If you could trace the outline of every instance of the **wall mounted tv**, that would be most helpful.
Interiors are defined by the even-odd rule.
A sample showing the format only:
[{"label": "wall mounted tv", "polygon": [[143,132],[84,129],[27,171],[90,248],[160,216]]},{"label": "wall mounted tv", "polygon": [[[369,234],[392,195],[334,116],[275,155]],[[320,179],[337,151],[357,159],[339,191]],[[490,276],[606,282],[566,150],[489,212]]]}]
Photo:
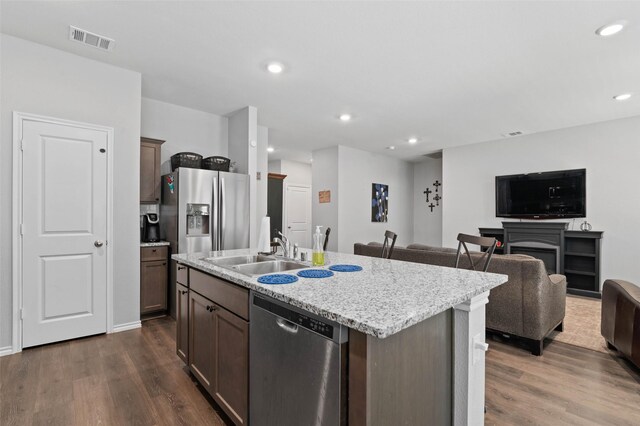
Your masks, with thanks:
[{"label": "wall mounted tv", "polygon": [[568,218],[575,218],[586,217],[586,169],[567,170],[502,176],[496,176],[496,217],[502,217],[537,219]]}]

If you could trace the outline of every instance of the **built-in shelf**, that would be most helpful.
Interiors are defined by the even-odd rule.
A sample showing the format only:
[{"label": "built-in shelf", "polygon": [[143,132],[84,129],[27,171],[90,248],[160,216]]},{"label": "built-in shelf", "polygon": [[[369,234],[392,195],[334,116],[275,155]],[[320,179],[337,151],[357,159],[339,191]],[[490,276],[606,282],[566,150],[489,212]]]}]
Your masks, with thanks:
[{"label": "built-in shelf", "polygon": [[564,272],[566,274],[573,274],[591,276],[596,276],[596,273],[594,272],[585,271],[575,270],[565,269]]},{"label": "built-in shelf", "polygon": [[597,256],[593,253],[588,253],[570,252],[566,252],[565,250],[565,256],[570,256],[589,257],[594,258]]}]

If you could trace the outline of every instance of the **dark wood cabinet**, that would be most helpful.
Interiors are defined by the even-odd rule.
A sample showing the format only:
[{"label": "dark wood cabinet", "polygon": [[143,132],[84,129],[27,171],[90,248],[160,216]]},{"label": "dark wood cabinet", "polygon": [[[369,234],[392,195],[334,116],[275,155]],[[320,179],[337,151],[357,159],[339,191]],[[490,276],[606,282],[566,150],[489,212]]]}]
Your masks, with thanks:
[{"label": "dark wood cabinet", "polygon": [[214,305],[211,301],[192,291],[189,294],[189,366],[191,371],[205,389],[211,394],[213,389],[213,362],[215,338],[215,315],[213,309]]},{"label": "dark wood cabinet", "polygon": [[161,182],[160,165],[161,159],[160,155],[161,151],[161,146],[164,141],[155,139],[145,138],[141,138],[140,159],[140,202],[156,204],[160,202],[161,190]]},{"label": "dark wood cabinet", "polygon": [[168,272],[167,247],[142,247],[141,252],[140,295],[140,312],[142,315],[166,310],[167,306]]},{"label": "dark wood cabinet", "polygon": [[[237,313],[245,314],[248,303],[248,291],[236,285],[190,269],[188,273],[190,289],[177,282],[177,338],[178,354],[183,360],[187,359],[191,372],[235,424],[244,425],[248,420],[249,322]],[[222,305],[238,310],[235,314]],[[186,346],[184,341],[188,342],[188,351],[179,349]],[[196,290],[204,291],[208,297],[199,294]],[[183,306],[183,301],[188,298],[187,307]],[[214,303],[209,297],[216,299]],[[188,336],[185,341],[185,332]]]},{"label": "dark wood cabinet", "polygon": [[176,321],[177,325],[176,346],[176,353],[188,366],[189,364],[189,301],[189,292],[188,288],[180,284],[176,284]]},{"label": "dark wood cabinet", "polygon": [[223,308],[215,310],[216,317],[214,324],[216,330],[213,361],[214,365],[213,370],[214,374],[213,391],[212,395],[214,399],[232,419],[237,424],[246,424],[248,419],[248,399],[249,323]]}]

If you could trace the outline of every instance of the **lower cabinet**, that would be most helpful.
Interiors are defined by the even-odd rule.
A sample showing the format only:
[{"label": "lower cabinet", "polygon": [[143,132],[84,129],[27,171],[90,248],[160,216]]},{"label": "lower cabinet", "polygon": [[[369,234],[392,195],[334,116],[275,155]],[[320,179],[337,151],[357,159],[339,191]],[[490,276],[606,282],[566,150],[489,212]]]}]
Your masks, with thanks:
[{"label": "lower cabinet", "polygon": [[141,287],[140,300],[140,313],[145,314],[153,312],[162,311],[167,309],[167,260],[158,260],[154,261],[141,261],[141,278],[140,283]]},{"label": "lower cabinet", "polygon": [[189,366],[189,320],[188,316],[189,308],[189,293],[188,288],[181,284],[177,283],[176,286],[176,317],[177,321],[176,350],[178,356]]},{"label": "lower cabinet", "polygon": [[[189,339],[188,362],[191,371],[201,384],[214,399],[236,424],[241,425],[246,424],[248,420],[248,377],[249,323],[194,291],[189,291],[188,316]],[[182,328],[180,322],[177,327]]]},{"label": "lower cabinet", "polygon": [[248,420],[248,404],[249,326],[248,322],[236,316],[223,308],[215,310],[216,317],[214,324],[215,328],[214,365],[213,397],[229,415],[236,424],[246,424]]}]

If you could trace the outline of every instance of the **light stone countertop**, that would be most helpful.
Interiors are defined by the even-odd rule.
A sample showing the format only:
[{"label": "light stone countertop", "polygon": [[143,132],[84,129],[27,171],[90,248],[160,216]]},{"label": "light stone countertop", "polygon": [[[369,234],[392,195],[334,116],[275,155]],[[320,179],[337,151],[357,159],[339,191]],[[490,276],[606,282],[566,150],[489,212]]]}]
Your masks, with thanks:
[{"label": "light stone countertop", "polygon": [[[325,268],[333,264],[354,264],[364,267],[361,272],[334,272],[334,277],[318,279],[299,278],[296,283],[283,285],[266,285],[258,283],[257,277],[250,277],[235,271],[216,266],[202,259],[208,257],[223,257],[255,254],[250,249],[189,254],[173,254],[172,258],[180,263],[229,281],[339,323],[348,327],[379,338],[384,338],[425,320],[506,282],[509,277],[499,274],[478,272],[431,265],[332,252],[325,252]],[[298,270],[284,272],[295,276]]]},{"label": "light stone countertop", "polygon": [[156,242],[142,242],[140,243],[140,247],[153,247],[170,246],[170,243],[167,241],[160,241]]}]

